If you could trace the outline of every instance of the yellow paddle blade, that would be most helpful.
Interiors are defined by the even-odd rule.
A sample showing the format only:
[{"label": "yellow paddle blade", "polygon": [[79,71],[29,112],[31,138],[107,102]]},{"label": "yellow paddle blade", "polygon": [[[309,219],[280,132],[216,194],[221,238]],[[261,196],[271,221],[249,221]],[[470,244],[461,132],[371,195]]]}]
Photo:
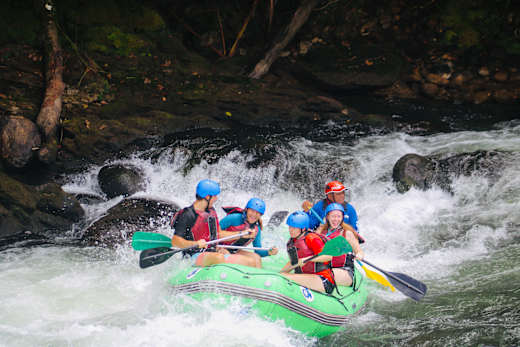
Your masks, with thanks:
[{"label": "yellow paddle blade", "polygon": [[362,267],[365,272],[367,277],[383,285],[388,287],[393,291],[395,291],[395,288],[388,280],[385,275],[378,273],[380,272],[373,271],[369,269],[364,265],[362,263],[358,262],[358,264]]}]

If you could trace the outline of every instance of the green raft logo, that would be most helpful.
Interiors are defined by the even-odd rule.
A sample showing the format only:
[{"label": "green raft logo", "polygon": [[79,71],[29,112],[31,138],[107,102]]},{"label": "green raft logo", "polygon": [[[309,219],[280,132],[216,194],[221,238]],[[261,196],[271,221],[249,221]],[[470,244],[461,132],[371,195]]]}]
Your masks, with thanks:
[{"label": "green raft logo", "polygon": [[304,297],[308,302],[312,302],[314,300],[314,296],[311,290],[305,287],[300,286],[300,291],[301,289],[302,294]]}]

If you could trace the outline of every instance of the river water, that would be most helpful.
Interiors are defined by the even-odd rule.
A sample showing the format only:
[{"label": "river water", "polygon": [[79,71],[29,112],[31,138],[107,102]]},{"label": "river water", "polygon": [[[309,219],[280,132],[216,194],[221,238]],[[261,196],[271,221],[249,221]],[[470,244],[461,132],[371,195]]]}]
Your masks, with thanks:
[{"label": "river water", "polygon": [[[0,253],[0,346],[17,346],[326,346],[409,345],[432,346],[518,346],[520,340],[520,123],[512,121],[499,124],[485,131],[463,131],[422,136],[413,136],[398,132],[382,135],[372,135],[342,144],[312,141],[302,138],[290,139],[268,164],[255,167],[248,165],[251,159],[235,150],[211,164],[203,162],[185,170],[188,155],[185,150],[167,150],[157,157],[144,152],[116,162],[133,163],[146,173],[147,187],[139,195],[171,200],[182,206],[191,203],[196,183],[203,178],[211,178],[221,182],[222,192],[216,207],[223,218],[222,205],[243,205],[252,196],[263,197],[268,204],[265,221],[277,210],[297,210],[304,198],[319,199],[325,182],[332,179],[341,179],[351,189],[351,201],[360,215],[360,231],[367,241],[364,246],[367,260],[387,270],[405,273],[427,284],[429,290],[423,301],[417,303],[396,292],[390,292],[372,281],[369,299],[364,310],[352,319],[346,330],[320,340],[309,338],[287,328],[281,322],[270,322],[251,315],[240,314],[240,303],[234,303],[225,310],[213,308],[211,302],[200,303],[197,311],[188,314],[170,292],[166,280],[172,267],[187,265],[175,257],[163,264],[144,270],[138,268],[138,254],[127,245],[116,249],[41,246],[7,250]],[[397,193],[391,179],[393,165],[405,153],[447,156],[477,150],[499,150],[510,152],[497,180],[492,180],[476,173],[470,177],[454,178],[452,195],[434,187],[427,191],[411,190],[404,194]],[[101,193],[95,179],[100,167],[93,168],[69,179],[64,189],[70,192]],[[264,245],[283,247],[288,230],[282,225],[264,233]],[[121,199],[116,199],[93,206],[85,206],[89,221],[94,221]],[[82,230],[70,230],[70,236],[76,236]],[[170,233],[165,225],[161,230]]]}]

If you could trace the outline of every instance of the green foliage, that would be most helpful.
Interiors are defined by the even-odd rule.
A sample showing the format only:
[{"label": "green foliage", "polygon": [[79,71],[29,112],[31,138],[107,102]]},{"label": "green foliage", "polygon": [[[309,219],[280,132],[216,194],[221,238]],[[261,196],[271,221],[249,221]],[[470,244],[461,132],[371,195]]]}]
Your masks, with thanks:
[{"label": "green foliage", "polygon": [[444,31],[443,43],[448,44],[454,44],[461,48],[466,48],[475,47],[481,49],[493,42],[497,43],[501,41],[507,36],[506,23],[507,14],[511,11],[509,1],[494,1],[492,2],[484,0],[463,0],[455,2],[447,0],[440,16],[440,21]]},{"label": "green foliage", "polygon": [[125,32],[120,28],[115,26],[103,26],[99,27],[95,27],[91,29],[88,35],[89,40],[88,49],[105,53],[113,53],[124,56],[141,53],[152,46],[151,42],[148,41],[138,35],[133,33]]}]

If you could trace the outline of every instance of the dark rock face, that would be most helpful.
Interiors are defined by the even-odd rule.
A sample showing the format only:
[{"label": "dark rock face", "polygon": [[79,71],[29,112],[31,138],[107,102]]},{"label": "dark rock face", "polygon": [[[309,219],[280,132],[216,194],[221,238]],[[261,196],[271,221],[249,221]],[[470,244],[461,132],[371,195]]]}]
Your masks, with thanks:
[{"label": "dark rock face", "polygon": [[399,192],[403,193],[409,190],[413,186],[423,190],[429,189],[433,177],[435,165],[430,159],[416,154],[406,154],[397,161],[393,169],[393,179]]},{"label": "dark rock face", "polygon": [[459,154],[443,159],[434,156],[428,157],[421,156],[417,154],[407,154],[399,159],[394,166],[393,171],[393,179],[399,192],[403,193],[414,187],[423,190],[430,188],[434,184],[447,191],[451,191],[452,178],[459,176],[469,176],[473,174],[478,174],[490,178],[492,183],[498,178],[503,167],[503,163],[507,160],[507,153],[492,151],[475,151],[477,152]]},{"label": "dark rock face", "polygon": [[44,235],[49,235],[67,231],[71,229],[73,224],[78,222],[84,217],[84,212],[79,203],[73,195],[65,193],[58,185],[53,183],[37,187],[26,185],[0,172],[0,245],[9,243],[17,240],[44,239]]},{"label": "dark rock face", "polygon": [[5,163],[14,168],[23,168],[30,162],[34,155],[34,150],[32,149],[39,147],[41,143],[41,138],[37,126],[30,120],[24,117],[18,116],[11,116],[8,119],[0,134],[1,142],[1,154]]},{"label": "dark rock face", "polygon": [[167,225],[175,212],[180,208],[173,203],[162,201],[143,199],[127,199],[108,210],[106,215],[88,227],[81,239],[88,245],[105,246],[113,246],[124,242],[131,239],[132,234],[136,231],[155,231],[160,227]]},{"label": "dark rock face", "polygon": [[124,196],[128,196],[143,189],[144,181],[141,173],[136,167],[126,167],[122,165],[110,165],[102,168],[98,175],[99,184],[103,192],[110,198],[122,195]]}]

